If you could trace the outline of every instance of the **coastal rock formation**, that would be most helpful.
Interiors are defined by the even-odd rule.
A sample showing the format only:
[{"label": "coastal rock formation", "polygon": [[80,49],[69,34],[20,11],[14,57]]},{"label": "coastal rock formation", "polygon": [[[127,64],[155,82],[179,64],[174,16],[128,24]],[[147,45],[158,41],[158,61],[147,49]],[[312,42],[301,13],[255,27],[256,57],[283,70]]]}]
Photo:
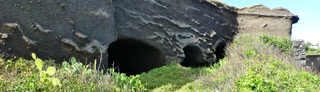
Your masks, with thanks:
[{"label": "coastal rock formation", "polygon": [[[218,5],[214,5],[208,2],[199,0],[133,0],[114,0],[115,14],[115,27],[119,37],[122,37],[141,40],[159,48],[162,50],[166,58],[166,63],[169,63],[173,61],[188,61],[193,62],[194,59],[188,57],[200,58],[190,66],[200,66],[204,63],[212,63],[217,62],[217,55],[219,59],[224,56],[220,54],[222,54],[227,43],[231,42],[237,31],[237,21],[236,19],[237,13],[234,11],[220,7]],[[195,53],[187,55],[184,54],[193,52],[187,52],[196,50],[200,50],[199,53]],[[194,45],[194,48],[185,48],[189,45]],[[217,47],[221,45],[221,48],[217,48]],[[122,3],[127,2],[129,3]],[[136,4],[138,5],[131,5]],[[185,60],[190,59],[192,60]]]},{"label": "coastal rock formation", "polygon": [[[0,0],[0,26],[0,33],[7,36],[1,38],[0,52],[2,57],[8,58],[19,57],[30,58],[32,52],[36,53],[39,58],[46,59],[53,59],[58,63],[67,60],[71,57],[75,57],[86,63],[95,59],[99,60],[101,58],[105,61],[107,48],[110,43],[115,40],[117,36],[114,30],[114,12],[111,0],[67,0],[69,1],[61,0],[37,0],[39,1],[31,0]],[[108,62],[102,62],[106,64]],[[100,55],[103,54],[103,57]]]},{"label": "coastal rock formation", "polygon": [[[101,64],[103,69],[110,67],[118,68],[119,72],[126,73],[130,75],[148,71],[154,68],[159,67],[174,61],[180,62],[184,66],[198,67],[212,64],[224,57],[224,49],[233,39],[238,32],[243,33],[250,33],[250,30],[260,30],[271,31],[274,33],[283,32],[282,36],[290,36],[291,29],[291,25],[296,22],[298,17],[294,15],[288,15],[290,12],[284,9],[270,10],[256,6],[259,8],[237,9],[218,2],[210,2],[203,0],[67,0],[41,0],[36,1],[32,0],[0,0],[0,40],[0,48],[1,56],[7,58],[20,57],[29,58],[34,51],[40,59],[52,59],[58,63],[67,60],[71,57],[75,57],[85,64],[91,63],[96,59]],[[257,14],[251,11],[264,11]],[[275,21],[282,25],[273,24]],[[272,14],[267,16],[265,13]],[[281,12],[273,14],[275,12]]]}]

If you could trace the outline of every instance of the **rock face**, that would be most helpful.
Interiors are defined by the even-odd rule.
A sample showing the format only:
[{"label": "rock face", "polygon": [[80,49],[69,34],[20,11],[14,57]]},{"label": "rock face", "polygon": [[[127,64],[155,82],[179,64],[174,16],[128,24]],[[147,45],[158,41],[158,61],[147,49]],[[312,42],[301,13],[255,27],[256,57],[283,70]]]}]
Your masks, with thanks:
[{"label": "rock face", "polygon": [[[200,66],[204,63],[212,63],[216,62],[216,56],[223,56],[219,54],[221,53],[215,54],[215,52],[219,51],[223,51],[224,47],[228,42],[232,41],[234,35],[236,34],[237,28],[236,12],[229,10],[221,8],[210,3],[204,1],[194,0],[114,0],[115,14],[115,27],[117,31],[119,37],[123,37],[127,38],[143,40],[143,41],[148,43],[161,49],[166,56],[166,63],[171,62],[174,60],[181,61],[185,59],[192,59],[187,57],[200,58],[195,62],[200,62],[190,65],[193,66]],[[200,50],[199,53],[185,55],[185,53],[192,53],[184,51],[193,51],[195,50]],[[189,45],[194,45],[194,48],[184,48]],[[217,49],[218,45],[223,45],[222,48]],[[191,62],[193,60],[184,60]],[[129,3],[122,3],[127,2]],[[138,5],[131,5],[136,4]]]},{"label": "rock face", "polygon": [[280,8],[269,9],[268,7],[261,5],[254,5],[256,6],[246,7],[238,10],[238,16],[237,18],[239,26],[239,30],[238,30],[240,34],[249,34],[254,35],[267,34],[273,36],[284,37],[291,38],[292,24],[297,23],[299,19],[298,16],[291,13],[286,9],[280,7]]},{"label": "rock face", "polygon": [[160,67],[160,66],[164,65],[165,58],[162,50],[157,47],[148,44],[148,43],[134,39],[126,38],[122,38],[118,39],[109,45],[108,51],[108,55],[109,67],[112,67],[119,68],[119,71],[117,68],[116,70],[127,74],[128,75],[132,75],[141,73],[143,71],[148,71],[156,67]]},{"label": "rock face", "polygon": [[[255,18],[242,11],[238,14],[236,10],[219,3],[212,3],[202,0],[67,0],[45,0],[39,1],[9,0],[0,0],[0,30],[1,56],[6,58],[19,57],[30,58],[30,53],[35,52],[39,58],[46,59],[53,59],[58,63],[67,60],[71,57],[75,57],[85,64],[89,63],[95,60],[101,61],[102,68],[113,67],[118,68],[119,72],[123,72],[130,75],[148,71],[152,69],[174,61],[181,62],[182,65],[195,67],[209,65],[224,57],[224,50],[227,44],[232,41],[234,37],[238,32],[238,28],[243,31],[249,28],[260,27],[260,24],[249,22]],[[288,32],[293,22],[287,23],[288,21],[292,21],[293,16],[281,17],[279,22],[285,22],[283,32]],[[267,28],[271,27],[270,20],[263,24]],[[278,21],[278,16],[270,16],[271,20]],[[247,27],[248,24],[256,26]],[[240,27],[237,26],[240,21]],[[286,33],[282,35],[288,36]]]},{"label": "rock face", "polygon": [[202,62],[205,61],[204,58],[201,57],[204,57],[202,53],[203,53],[201,49],[197,46],[193,45],[187,45],[187,46],[183,48],[184,53],[185,57],[181,64],[183,66],[191,67],[195,67],[209,65],[209,63],[207,62]]},{"label": "rock face", "polygon": [[29,58],[32,52],[36,53],[38,57],[45,59],[53,59],[59,62],[67,60],[71,57],[76,57],[84,62],[96,59],[100,60],[100,53],[102,53],[105,59],[107,56],[103,53],[106,53],[108,45],[115,40],[117,36],[114,30],[114,9],[110,0],[67,0],[69,1],[61,0],[41,0],[36,1],[32,0],[0,0],[0,14],[1,34],[8,36],[6,37],[1,37],[1,53],[2,57],[22,57]]}]

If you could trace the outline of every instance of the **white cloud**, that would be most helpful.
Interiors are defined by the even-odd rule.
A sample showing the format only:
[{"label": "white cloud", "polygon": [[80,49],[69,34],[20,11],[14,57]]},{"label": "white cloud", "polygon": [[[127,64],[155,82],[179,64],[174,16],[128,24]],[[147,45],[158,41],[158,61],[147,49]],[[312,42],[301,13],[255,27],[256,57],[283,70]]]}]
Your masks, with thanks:
[{"label": "white cloud", "polygon": [[296,14],[300,17],[304,17],[309,15],[311,13],[307,12],[303,11],[305,12],[299,12]]},{"label": "white cloud", "polygon": [[[304,30],[299,30],[293,31],[292,35],[292,39],[298,40],[296,39],[302,39],[306,42],[316,43],[320,43],[320,29],[316,29],[310,30],[306,29]],[[307,30],[309,31],[304,31]]]}]

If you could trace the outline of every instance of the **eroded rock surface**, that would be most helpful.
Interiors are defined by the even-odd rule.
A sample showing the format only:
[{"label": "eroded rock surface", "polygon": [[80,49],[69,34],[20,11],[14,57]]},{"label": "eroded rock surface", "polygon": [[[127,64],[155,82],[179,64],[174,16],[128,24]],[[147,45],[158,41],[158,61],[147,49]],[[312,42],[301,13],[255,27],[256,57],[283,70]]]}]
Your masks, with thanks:
[{"label": "eroded rock surface", "polygon": [[239,27],[239,33],[244,34],[259,35],[263,34],[267,34],[272,36],[285,37],[290,38],[291,36],[292,30],[292,24],[297,23],[299,19],[297,15],[292,14],[289,10],[280,7],[278,8],[271,9],[263,5],[254,5],[256,6],[246,7],[238,10],[238,18],[237,16]]},{"label": "eroded rock surface", "polygon": [[101,52],[105,56],[101,58],[107,58],[106,52],[108,45],[115,40],[117,36],[114,30],[114,9],[110,0],[67,0],[69,1],[61,0],[0,0],[0,24],[1,34],[5,34],[8,36],[1,39],[1,53],[2,57],[22,57],[29,58],[32,52],[36,53],[38,57],[45,59],[53,59],[57,62],[62,62],[63,60],[67,60],[71,57],[76,57],[84,62],[99,58]]},{"label": "eroded rock surface", "polygon": [[[101,61],[102,68],[111,67],[119,68],[119,72],[123,72],[129,74],[136,74],[147,71],[174,61],[180,62],[185,66],[200,66],[209,65],[224,57],[224,50],[227,44],[232,41],[233,37],[237,34],[238,30],[246,30],[257,26],[268,27],[274,25],[269,23],[261,24],[249,22],[256,17],[246,18],[250,11],[237,13],[236,9],[224,5],[220,3],[210,3],[204,0],[67,0],[41,0],[36,1],[32,0],[0,0],[0,33],[1,53],[2,57],[10,58],[15,56],[20,57],[30,58],[30,53],[34,52],[39,57],[45,59],[54,59],[58,63],[71,57],[75,57],[85,63],[89,63],[95,60]],[[283,21],[287,22],[283,25],[290,29],[293,22],[287,23],[288,19]],[[290,14],[285,19],[292,18]],[[237,22],[241,22],[240,27]],[[273,18],[279,16],[270,16]],[[261,16],[258,14],[250,14],[255,15]]]},{"label": "eroded rock surface", "polygon": [[[158,47],[163,50],[168,62],[175,60],[182,61],[185,57],[183,48],[190,44],[195,45],[204,52],[197,56],[203,56],[203,61],[200,62],[204,63],[207,62],[212,63],[216,61],[216,47],[220,44],[225,44],[233,39],[233,36],[236,34],[237,28],[236,12],[220,8],[207,2],[199,0],[115,0],[114,2],[115,8],[115,15],[116,29],[119,34],[118,35],[122,37],[128,37],[142,40],[151,44]],[[131,5],[133,4],[140,4],[138,5]]]}]

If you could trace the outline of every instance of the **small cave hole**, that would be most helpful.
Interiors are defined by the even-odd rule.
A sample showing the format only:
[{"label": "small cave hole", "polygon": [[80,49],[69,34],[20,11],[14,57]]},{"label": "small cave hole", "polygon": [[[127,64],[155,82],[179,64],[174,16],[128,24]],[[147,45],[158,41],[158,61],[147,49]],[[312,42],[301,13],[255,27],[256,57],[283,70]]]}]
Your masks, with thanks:
[{"label": "small cave hole", "polygon": [[120,38],[122,39],[117,39],[116,41],[111,43],[108,48],[108,67],[111,68],[115,68],[115,71],[118,72],[122,73],[126,73],[126,75],[134,75],[149,71],[150,70],[164,65],[165,63],[165,58],[163,53],[160,49],[145,42],[136,39],[128,38]]},{"label": "small cave hole", "polygon": [[199,67],[209,65],[209,63],[204,60],[204,56],[202,51],[198,46],[194,45],[188,45],[183,48],[183,49],[185,56],[184,60],[181,63],[182,66],[189,67]]},{"label": "small cave hole", "polygon": [[225,57],[225,53],[226,45],[225,43],[221,43],[217,45],[215,53],[216,57],[216,62],[220,61],[219,60],[224,58]]}]

